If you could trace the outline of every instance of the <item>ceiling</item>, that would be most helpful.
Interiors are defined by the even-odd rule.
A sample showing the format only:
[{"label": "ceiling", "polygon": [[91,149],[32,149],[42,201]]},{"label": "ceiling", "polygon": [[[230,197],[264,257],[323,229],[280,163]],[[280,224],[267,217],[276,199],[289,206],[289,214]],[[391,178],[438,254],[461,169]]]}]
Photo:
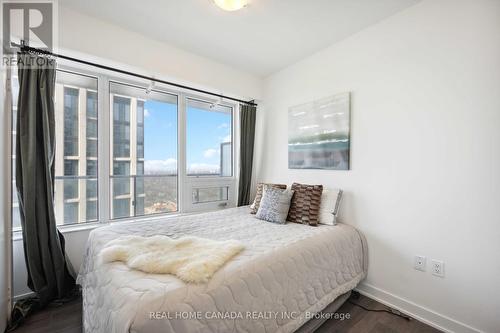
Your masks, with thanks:
[{"label": "ceiling", "polygon": [[236,12],[226,12],[215,6],[211,0],[68,0],[58,0],[60,4],[91,16],[97,17],[127,29],[197,54],[254,74],[263,77],[267,76],[359,31],[420,1],[421,0],[250,0],[250,6]]}]

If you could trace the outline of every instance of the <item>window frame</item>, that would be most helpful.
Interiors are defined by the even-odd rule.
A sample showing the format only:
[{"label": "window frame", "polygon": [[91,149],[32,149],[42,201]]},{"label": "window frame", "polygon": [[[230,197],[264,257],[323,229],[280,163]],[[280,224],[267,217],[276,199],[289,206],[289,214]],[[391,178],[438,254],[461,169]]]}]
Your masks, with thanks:
[{"label": "window frame", "polygon": [[[229,179],[234,178],[235,174],[234,161],[234,144],[235,116],[237,105],[229,103],[214,101],[216,100],[206,100],[199,97],[195,97],[185,96],[185,102],[186,106],[184,111],[187,117],[187,99],[192,100],[196,102],[203,103],[211,104],[216,103],[220,106],[230,108],[231,110],[231,176],[213,175],[191,175],[187,173],[187,165],[185,172],[187,177],[199,178],[210,179],[212,178],[217,179],[224,178]],[[185,123],[186,131],[188,126],[186,117]],[[187,135],[186,133],[185,137],[187,145]],[[188,147],[186,145],[186,152]],[[221,166],[221,173],[222,171],[222,164]],[[187,157],[185,162],[187,163]]]},{"label": "window frame", "polygon": [[[180,195],[179,169],[177,172],[177,186],[176,190],[177,194],[177,211],[169,212],[162,212],[149,214],[145,214],[123,217],[111,217],[114,213],[112,215],[113,206],[112,202],[114,198],[112,195],[111,183],[113,178],[120,178],[112,173],[113,163],[113,157],[110,150],[109,152],[109,157],[110,169],[108,174],[109,180],[108,184],[110,193],[108,205],[109,221],[131,220],[148,218],[150,217],[177,214],[180,213],[179,203]],[[128,80],[120,80],[108,77],[108,81],[106,83],[109,89],[108,98],[111,98],[111,84],[126,86],[121,88],[129,89],[132,92],[137,89],[146,89],[148,85],[141,85],[136,82]],[[179,166],[179,151],[180,147],[179,126],[179,116],[180,112],[179,105],[180,94],[167,89],[159,89],[156,87],[150,91],[160,94],[165,94],[173,96],[177,99],[177,155],[176,157],[178,162],[177,169]],[[109,106],[109,120],[110,124],[109,131],[107,136],[109,141],[109,150],[114,142],[111,142],[111,134],[114,118],[112,106],[110,99]],[[137,179],[138,175],[127,175],[123,178],[134,178],[134,183]],[[150,177],[162,177],[162,175],[154,175],[150,176],[146,175],[142,175],[143,178]],[[118,93],[114,93],[114,95],[122,97],[131,97]],[[130,200],[135,202],[136,198],[134,193],[134,197],[130,196]],[[136,206],[134,202],[134,212],[136,212]],[[144,126],[144,120],[143,118],[142,126]],[[143,166],[145,160],[142,158]],[[144,142],[143,145],[143,153],[144,151]],[[168,102],[166,98],[164,102]],[[132,123],[130,119],[130,127]],[[129,174],[130,174],[130,165],[129,167]],[[129,133],[132,133],[131,128]]]},{"label": "window frame", "polygon": [[[185,147],[187,143],[187,136],[185,132],[187,129],[187,99],[192,99],[200,102],[213,103],[217,103],[221,105],[232,109],[231,133],[232,139],[232,175],[224,177],[222,176],[203,176],[187,175],[187,158],[184,158],[182,167],[184,188],[183,199],[182,201],[184,205],[183,212],[199,212],[215,210],[223,208],[235,207],[237,202],[237,189],[238,169],[239,153],[236,142],[239,142],[239,114],[239,104],[225,101],[221,102],[214,98],[208,98],[192,93],[185,93],[183,100],[184,105],[183,112],[184,120],[183,118],[184,129],[183,138]],[[216,187],[229,187],[228,192],[228,199],[219,201],[201,202],[194,203],[192,200],[192,192],[197,188],[213,188]],[[187,147],[184,152],[186,154]]]},{"label": "window frame", "polygon": [[[57,225],[62,230],[77,230],[96,227],[110,223],[162,218],[194,212],[207,211],[236,206],[237,200],[237,180],[239,176],[239,152],[238,148],[239,136],[239,103],[227,101],[221,102],[212,96],[196,93],[183,89],[176,89],[160,84],[155,84],[153,91],[177,96],[177,211],[111,219],[111,177],[112,159],[110,145],[112,118],[112,112],[110,89],[110,82],[127,85],[138,88],[144,89],[150,85],[149,81],[120,74],[97,70],[91,70],[86,66],[75,65],[64,61],[60,61],[56,70],[97,78],[97,138],[98,142],[97,155],[98,166],[97,171],[97,190],[98,194],[97,207],[97,221]],[[214,176],[187,176],[186,145],[187,98],[209,103],[217,103],[232,108],[231,134],[232,138],[232,176],[228,177]],[[193,186],[200,188],[215,187],[228,187],[228,200],[198,203],[191,203]]]},{"label": "window frame", "polygon": [[[55,202],[63,205],[75,203],[79,203],[80,206],[79,211],[87,210],[81,207],[82,202],[85,202],[85,207],[88,201],[95,201],[99,202],[99,188],[97,188],[97,200],[90,200],[86,195],[88,191],[80,189],[83,181],[86,188],[89,180],[95,179],[97,183],[97,187],[99,187],[99,165],[98,156],[89,158],[87,148],[88,138],[86,135],[82,138],[78,137],[78,139],[85,140],[85,151],[80,151],[80,141],[78,141],[78,155],[71,155],[65,156],[64,148],[56,150],[55,162],[57,172],[57,163],[61,164],[60,168],[63,174],[55,174],[55,180],[74,179],[77,183],[78,188],[77,191],[78,195],[73,198],[66,198],[64,193],[59,201],[56,195]],[[56,122],[58,117],[60,121],[65,121],[65,93],[66,89],[74,89],[78,91],[78,107],[82,106],[80,92],[82,89],[96,93],[99,97],[99,79],[97,74],[92,72],[85,73],[80,71],[69,70],[58,65],[56,69],[56,74],[61,73],[68,76],[68,83],[63,79],[63,83],[59,83],[56,75],[55,102],[61,104],[63,114],[55,114]],[[76,175],[66,175],[65,164],[66,161],[76,161],[81,162],[82,157],[81,154],[85,155],[85,161],[84,165],[79,162]],[[69,227],[77,225],[84,225],[98,223],[99,211],[97,211],[97,219],[82,221],[79,220],[61,224],[57,227]],[[98,166],[96,175],[88,175],[86,166],[89,160],[96,161]],[[94,140],[98,143],[100,133],[99,124],[99,113],[95,117],[91,117],[97,122],[97,136]],[[56,219],[65,217],[64,207],[62,213],[56,211]],[[65,143],[65,127],[63,127],[61,142]],[[77,131],[81,134],[82,124],[79,119]],[[80,168],[84,168],[85,175],[80,174]],[[87,105],[88,99],[88,95],[83,104]],[[95,81],[95,89],[92,85],[91,81]],[[57,86],[57,84],[62,84],[61,90]],[[62,152],[62,160],[59,159],[61,150]],[[78,110],[77,117],[80,117],[80,110]],[[65,185],[63,182],[62,189]],[[88,87],[89,83],[92,87]]]}]

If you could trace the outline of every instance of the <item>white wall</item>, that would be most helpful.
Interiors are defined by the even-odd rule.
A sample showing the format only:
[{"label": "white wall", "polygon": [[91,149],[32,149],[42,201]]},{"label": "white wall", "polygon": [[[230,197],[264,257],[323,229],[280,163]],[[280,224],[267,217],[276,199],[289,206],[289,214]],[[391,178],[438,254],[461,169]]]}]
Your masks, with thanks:
[{"label": "white wall", "polygon": [[203,57],[124,29],[101,20],[87,16],[63,6],[59,6],[59,45],[61,49],[85,54],[89,57],[95,57],[128,65],[141,70],[141,72],[159,77],[170,79],[176,82],[191,84],[225,94],[238,96],[251,99],[260,99],[262,95],[262,79],[256,76]]},{"label": "white wall", "polygon": [[8,129],[10,124],[9,117],[4,106],[4,80],[5,70],[0,75],[0,124],[1,128],[0,133],[0,175],[3,175],[0,178],[0,332],[4,332],[6,324],[9,305],[9,282],[10,284],[9,269],[10,264],[9,261],[10,254],[9,247],[10,247],[8,235],[10,231],[9,223],[10,219],[9,208],[9,179],[8,174],[10,168],[9,147],[9,133]]},{"label": "white wall", "polygon": [[[13,276],[15,277],[12,282],[13,284],[13,297],[18,298],[31,293],[31,291],[27,286],[27,274],[25,265],[22,239],[17,239],[13,241]],[[64,234],[66,245],[66,252],[73,267],[77,274],[82,263],[87,240],[90,230],[78,230],[80,231],[64,232]]]},{"label": "white wall", "polygon": [[[160,42],[149,39],[145,36],[125,30],[112,24],[84,15],[60,5],[59,10],[59,47],[62,53],[79,56],[89,60],[96,60],[101,63],[114,65],[130,70],[135,70],[145,74],[186,84],[245,99],[261,99],[263,80],[256,76],[233,68]],[[19,296],[31,292],[26,284],[27,279],[22,246],[22,240],[16,239],[13,245],[13,296]],[[81,230],[64,234],[66,241],[66,250],[74,268],[78,271],[82,261],[89,230]],[[2,189],[6,188],[8,184],[2,185]],[[2,158],[8,154],[1,154]],[[4,282],[0,280],[0,285]]]},{"label": "white wall", "polygon": [[[259,112],[258,131],[261,146],[258,151],[258,180],[291,183],[295,181],[343,188],[347,192],[342,209],[342,220],[361,229],[368,238],[370,256],[369,276],[359,289],[451,330],[467,332],[473,328],[487,332],[500,332],[500,288],[498,282],[500,278],[500,218],[498,212],[500,191],[500,0],[425,0],[420,3],[308,58],[268,78],[265,83],[263,108]],[[352,171],[287,170],[287,110],[291,106],[344,91],[352,91]],[[430,275],[430,258],[445,260],[445,279]],[[428,256],[428,271],[424,273],[412,269],[413,256],[418,254]]]}]

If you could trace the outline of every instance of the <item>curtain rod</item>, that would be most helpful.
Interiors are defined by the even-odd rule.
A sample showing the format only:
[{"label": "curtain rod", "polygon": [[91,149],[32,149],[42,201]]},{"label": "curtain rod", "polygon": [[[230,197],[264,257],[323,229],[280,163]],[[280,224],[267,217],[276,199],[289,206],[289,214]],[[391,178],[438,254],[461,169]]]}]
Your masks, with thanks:
[{"label": "curtain rod", "polygon": [[71,61],[80,63],[91,66],[132,76],[152,81],[179,88],[193,91],[214,96],[225,99],[231,100],[237,102],[254,106],[258,105],[253,101],[247,101],[232,97],[227,96],[196,88],[172,82],[154,78],[149,76],[124,70],[80,59],[67,56],[36,48],[31,47],[25,44],[22,40],[21,44],[11,43],[11,46],[19,48],[21,52],[36,53],[55,57]]}]

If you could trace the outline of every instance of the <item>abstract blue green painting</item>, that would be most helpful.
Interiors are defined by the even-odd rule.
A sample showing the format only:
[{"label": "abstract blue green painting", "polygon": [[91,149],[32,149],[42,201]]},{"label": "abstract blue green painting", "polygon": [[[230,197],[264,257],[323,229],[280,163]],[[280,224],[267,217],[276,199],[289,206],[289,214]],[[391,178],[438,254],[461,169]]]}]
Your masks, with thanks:
[{"label": "abstract blue green painting", "polygon": [[316,169],[339,170],[349,170],[350,166],[350,93],[346,92],[289,108],[288,123],[288,159],[289,169]]}]

